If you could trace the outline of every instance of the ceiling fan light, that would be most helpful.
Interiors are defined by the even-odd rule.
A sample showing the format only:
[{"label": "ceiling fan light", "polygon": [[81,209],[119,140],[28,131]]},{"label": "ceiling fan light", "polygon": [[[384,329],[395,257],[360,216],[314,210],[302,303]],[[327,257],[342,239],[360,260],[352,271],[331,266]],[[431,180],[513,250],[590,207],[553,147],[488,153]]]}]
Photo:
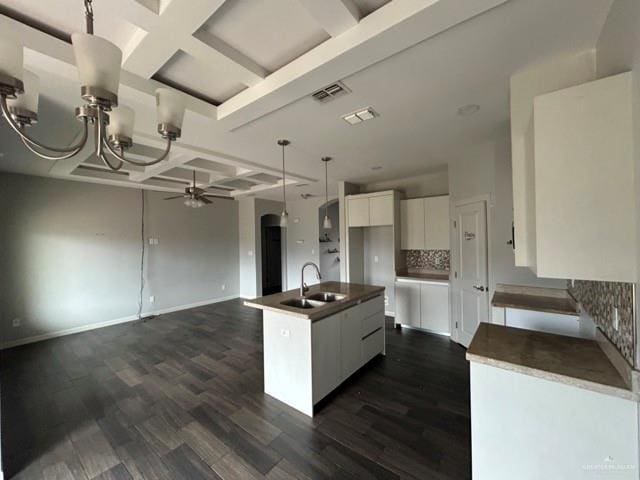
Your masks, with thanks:
[{"label": "ceiling fan light", "polygon": [[101,89],[117,97],[119,88],[122,58],[122,52],[116,45],[101,37],[84,33],[77,32],[72,34],[72,41],[80,83],[84,87],[95,89]]},{"label": "ceiling fan light", "polygon": [[107,132],[109,136],[120,137],[125,137],[128,139],[132,139],[133,135],[135,120],[135,111],[127,106],[119,106],[109,113],[109,124],[107,127]]},{"label": "ceiling fan light", "polygon": [[323,228],[326,229],[332,229],[332,224],[331,220],[328,215],[325,215],[323,223]]},{"label": "ceiling fan light", "polygon": [[0,74],[19,80],[23,80],[23,47],[5,38],[0,37]]},{"label": "ceiling fan light", "polygon": [[24,70],[23,75],[24,93],[20,94],[14,99],[7,99],[8,106],[14,109],[18,109],[36,115],[38,110],[40,83],[38,76],[32,72]]},{"label": "ceiling fan light", "polygon": [[158,125],[170,125],[178,129],[182,129],[182,127],[186,106],[184,96],[170,89],[162,88],[156,89],[157,121]]}]

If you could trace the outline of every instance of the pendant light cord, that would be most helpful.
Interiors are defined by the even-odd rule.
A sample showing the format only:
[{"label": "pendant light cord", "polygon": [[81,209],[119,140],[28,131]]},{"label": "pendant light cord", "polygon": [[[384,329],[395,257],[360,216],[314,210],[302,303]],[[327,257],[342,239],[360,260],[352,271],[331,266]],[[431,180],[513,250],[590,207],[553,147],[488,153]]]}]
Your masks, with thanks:
[{"label": "pendant light cord", "polygon": [[286,211],[286,192],[285,171],[285,145],[283,142],[282,147],[282,157],[283,187],[283,199],[284,211]]},{"label": "pendant light cord", "polygon": [[145,226],[144,222],[145,214],[145,191],[141,189],[141,247],[140,270],[140,287],[139,294],[138,311],[137,316],[140,321],[142,318],[143,299],[144,285],[144,269],[145,247]]},{"label": "pendant light cord", "polygon": [[325,217],[328,217],[328,161],[325,161],[325,212]]},{"label": "pendant light cord", "polygon": [[85,12],[86,29],[86,33],[93,35],[94,33],[94,18],[93,11],[92,0],[84,0]]}]

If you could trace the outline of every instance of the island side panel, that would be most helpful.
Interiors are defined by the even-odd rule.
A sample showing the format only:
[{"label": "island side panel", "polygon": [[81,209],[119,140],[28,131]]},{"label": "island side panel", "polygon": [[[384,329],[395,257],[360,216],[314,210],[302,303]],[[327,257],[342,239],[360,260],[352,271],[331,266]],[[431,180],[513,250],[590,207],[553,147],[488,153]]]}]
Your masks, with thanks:
[{"label": "island side panel", "polygon": [[266,310],[263,315],[264,369],[264,388],[266,393],[294,408],[308,415],[313,417],[311,347],[311,321],[297,317]]}]

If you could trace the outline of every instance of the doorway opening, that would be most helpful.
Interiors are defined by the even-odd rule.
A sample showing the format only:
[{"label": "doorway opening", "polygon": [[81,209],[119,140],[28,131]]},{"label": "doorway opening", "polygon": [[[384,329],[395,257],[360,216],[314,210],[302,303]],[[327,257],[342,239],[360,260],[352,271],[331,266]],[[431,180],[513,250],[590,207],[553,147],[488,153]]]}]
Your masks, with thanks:
[{"label": "doorway opening", "polygon": [[[340,281],[340,240],[339,217],[339,203],[336,198],[335,200],[331,200],[327,203],[320,206],[318,215],[319,223],[320,261],[320,270],[323,281]],[[331,222],[331,229],[324,228],[324,223],[325,211]]]},{"label": "doorway opening", "polygon": [[261,217],[261,245],[262,295],[268,295],[281,292],[283,291],[283,271],[282,267],[283,251],[283,230],[280,226],[280,219],[279,215],[269,214]]}]

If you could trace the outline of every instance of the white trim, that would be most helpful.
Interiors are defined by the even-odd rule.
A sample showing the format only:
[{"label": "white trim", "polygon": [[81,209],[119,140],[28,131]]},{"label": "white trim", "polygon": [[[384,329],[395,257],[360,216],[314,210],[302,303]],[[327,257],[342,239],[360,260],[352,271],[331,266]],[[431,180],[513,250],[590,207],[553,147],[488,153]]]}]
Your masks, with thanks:
[{"label": "white trim", "polygon": [[[138,320],[138,315],[131,315],[125,317],[71,328],[47,333],[0,343],[0,350],[11,348],[18,346],[37,342],[59,337],[106,327]],[[221,297],[214,299],[210,299],[198,302],[144,312],[142,314],[143,318],[150,315],[159,315],[217,303],[238,298],[238,295],[228,295],[230,296]]]},{"label": "white trim", "polygon": [[394,317],[395,319],[395,312],[389,311],[385,311],[385,316]]}]

